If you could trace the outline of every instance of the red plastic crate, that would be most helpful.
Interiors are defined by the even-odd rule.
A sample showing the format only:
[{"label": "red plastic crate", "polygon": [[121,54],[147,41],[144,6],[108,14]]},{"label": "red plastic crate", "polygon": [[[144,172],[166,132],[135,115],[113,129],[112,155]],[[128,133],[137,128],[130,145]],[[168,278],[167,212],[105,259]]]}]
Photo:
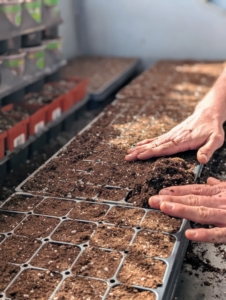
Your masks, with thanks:
[{"label": "red plastic crate", "polygon": [[50,122],[55,120],[59,117],[61,116],[63,109],[63,104],[62,104],[64,100],[64,95],[61,96],[57,98],[51,103],[47,106],[47,122]]},{"label": "red plastic crate", "polygon": [[35,104],[23,103],[18,103],[20,104],[15,104],[23,107],[28,110],[30,109],[35,111],[30,115],[30,119],[28,127],[28,132],[29,136],[36,134],[42,130],[45,126],[47,122],[47,115],[48,105]]},{"label": "red plastic crate", "polygon": [[[7,141],[6,146],[7,144],[6,150],[8,150],[12,151],[17,147],[23,144],[24,144],[27,139],[28,135],[28,126],[30,118],[28,117],[27,119],[20,121],[14,126],[11,128],[7,130]],[[2,112],[12,110],[13,106],[14,105],[10,104],[2,108]]]},{"label": "red plastic crate", "polygon": [[75,82],[76,85],[75,86],[70,92],[72,93],[73,97],[73,102],[76,103],[80,101],[85,97],[87,93],[88,79],[83,79],[70,77],[65,79]]},{"label": "red plastic crate", "polygon": [[4,158],[6,149],[6,145],[7,131],[6,131],[0,134],[0,159]]}]

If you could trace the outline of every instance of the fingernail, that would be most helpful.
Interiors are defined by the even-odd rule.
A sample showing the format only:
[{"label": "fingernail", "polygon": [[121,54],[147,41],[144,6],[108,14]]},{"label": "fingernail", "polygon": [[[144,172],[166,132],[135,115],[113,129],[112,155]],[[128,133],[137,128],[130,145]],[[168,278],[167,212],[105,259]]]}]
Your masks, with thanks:
[{"label": "fingernail", "polygon": [[169,210],[173,210],[174,208],[174,204],[168,202],[164,202],[164,204],[165,208]]},{"label": "fingernail", "polygon": [[150,204],[154,206],[159,206],[162,200],[162,198],[158,196],[154,196],[150,198]]},{"label": "fingernail", "polygon": [[204,154],[202,154],[203,159],[204,157],[205,162],[209,161],[208,160],[208,157]]},{"label": "fingernail", "polygon": [[189,234],[190,237],[195,237],[199,234],[194,230],[188,230],[186,231],[188,235]]},{"label": "fingernail", "polygon": [[160,191],[159,194],[162,195],[170,195],[171,193],[171,191],[166,189],[164,189]]}]

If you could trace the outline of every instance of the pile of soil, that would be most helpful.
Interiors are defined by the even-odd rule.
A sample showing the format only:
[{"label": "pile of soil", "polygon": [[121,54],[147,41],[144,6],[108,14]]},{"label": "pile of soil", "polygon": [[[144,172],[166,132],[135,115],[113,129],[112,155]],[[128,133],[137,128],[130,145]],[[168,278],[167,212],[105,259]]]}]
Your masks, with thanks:
[{"label": "pile of soil", "polygon": [[108,84],[127,69],[136,59],[121,58],[111,57],[113,58],[107,57],[79,57],[72,60],[63,68],[63,73],[65,77],[72,77],[89,78],[89,84],[88,88],[89,92],[94,92],[104,88]]}]

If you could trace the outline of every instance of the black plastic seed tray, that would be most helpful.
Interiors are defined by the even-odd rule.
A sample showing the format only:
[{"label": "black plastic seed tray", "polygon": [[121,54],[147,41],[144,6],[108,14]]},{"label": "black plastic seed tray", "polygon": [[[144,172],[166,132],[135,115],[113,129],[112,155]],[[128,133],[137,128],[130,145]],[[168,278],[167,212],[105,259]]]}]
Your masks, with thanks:
[{"label": "black plastic seed tray", "polygon": [[[11,288],[15,291],[14,285],[20,277],[22,272],[28,272],[32,270],[37,273],[44,272],[53,276],[59,276],[60,278],[49,292],[47,299],[58,299],[57,293],[61,288],[64,281],[76,274],[77,278],[81,278],[101,281],[106,284],[104,292],[101,299],[105,300],[114,287],[120,285],[125,284],[141,291],[148,291],[153,292],[156,296],[156,300],[171,300],[173,297],[176,281],[185,253],[187,246],[187,241],[184,236],[184,232],[189,226],[189,222],[185,220],[181,221],[174,233],[167,232],[167,227],[165,231],[151,230],[144,224],[148,213],[157,211],[138,208],[122,207],[126,210],[138,210],[142,213],[133,225],[124,224],[119,228],[114,221],[110,223],[105,222],[108,215],[111,210],[121,206],[110,204],[109,205],[78,200],[73,200],[58,198],[34,196],[28,194],[18,193],[13,195],[0,206],[0,214],[4,220],[4,216],[9,217],[10,221],[6,221],[5,228],[0,230],[0,245],[2,253],[8,249],[3,247],[5,243],[16,238],[21,242],[24,238],[26,242],[28,237],[33,238],[33,248],[25,251],[26,243],[21,247],[25,249],[17,249],[12,257],[8,253],[5,263],[15,268],[13,275],[9,282],[4,282],[4,288],[0,293],[1,298],[6,299]],[[160,234],[160,239],[163,238],[171,237],[172,247],[170,255],[150,255],[146,254],[146,258],[154,258],[148,267],[151,268],[153,264],[162,262],[166,269],[162,278],[158,280],[158,287],[153,288],[144,284],[139,283],[143,280],[138,279],[139,284],[132,284],[119,281],[120,273],[126,262],[130,254],[131,247],[140,243],[136,241],[137,236],[145,231],[151,234]],[[85,275],[84,272],[86,266],[76,269],[81,256],[86,255],[87,251],[96,251],[108,255],[109,253],[117,255],[118,260],[111,274],[107,275],[110,267],[108,259],[104,268],[106,275],[99,275],[91,270],[91,277],[88,270]],[[67,262],[66,267],[58,266],[50,265],[55,262],[49,257],[48,268],[42,264],[42,260],[35,262],[34,258],[37,258],[36,254],[43,255],[40,251],[48,247],[48,245],[75,247],[78,251],[74,258],[70,255],[70,263]],[[123,240],[120,247],[113,245],[113,248],[106,246],[104,236],[102,241],[95,245],[95,238],[99,228],[105,226],[109,230],[120,230],[124,231],[129,230],[128,240]],[[82,208],[78,214],[77,206],[86,204],[102,206],[103,215],[90,217],[91,216],[82,217]],[[37,226],[32,233],[32,237],[28,232],[31,220],[35,218],[41,220],[45,219],[48,224],[46,230]],[[80,235],[76,236],[76,231],[72,227],[77,225],[83,228],[79,232],[83,232],[83,229],[89,231],[89,237],[86,233],[85,241]],[[20,196],[25,199],[20,208],[12,197]],[[56,204],[59,208],[58,204],[63,202],[63,211],[53,209],[51,202]],[[69,223],[73,225],[65,238],[65,233],[61,231],[67,227]],[[29,282],[29,287],[25,285],[27,294],[31,292]],[[14,240],[12,247],[19,247]],[[139,262],[143,258],[139,251]],[[159,249],[156,248],[154,253],[159,253]],[[55,224],[51,224],[47,222],[51,220]],[[23,256],[19,255],[20,251],[23,251]],[[143,276],[152,276],[150,272],[150,275],[140,275]],[[30,294],[28,297],[34,296]]]},{"label": "black plastic seed tray", "polygon": [[133,76],[135,75],[139,68],[140,62],[139,60],[134,61],[136,62],[131,63],[131,65],[123,72],[119,75],[118,75],[114,78],[108,83],[97,91],[95,92],[91,92],[90,95],[90,100],[93,101],[101,102],[102,101],[109,97],[110,95],[120,87],[129,79]]}]

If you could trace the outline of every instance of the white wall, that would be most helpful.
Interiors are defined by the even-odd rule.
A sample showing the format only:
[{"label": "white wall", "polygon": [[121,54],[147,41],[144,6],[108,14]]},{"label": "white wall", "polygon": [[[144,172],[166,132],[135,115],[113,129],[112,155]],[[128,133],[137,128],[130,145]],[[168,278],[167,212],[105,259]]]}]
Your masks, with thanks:
[{"label": "white wall", "polygon": [[77,0],[59,0],[59,8],[61,12],[62,17],[64,21],[63,25],[60,26],[60,35],[63,39],[63,54],[65,58],[69,59],[73,57],[77,54],[78,50],[76,31],[76,27],[75,8],[75,1]]},{"label": "white wall", "polygon": [[80,53],[84,54],[103,55],[134,56],[142,57],[145,62],[152,60],[165,58],[178,59],[226,59],[226,14],[221,10],[212,4],[208,4],[203,0],[79,0],[79,4],[81,19],[79,30]]}]

